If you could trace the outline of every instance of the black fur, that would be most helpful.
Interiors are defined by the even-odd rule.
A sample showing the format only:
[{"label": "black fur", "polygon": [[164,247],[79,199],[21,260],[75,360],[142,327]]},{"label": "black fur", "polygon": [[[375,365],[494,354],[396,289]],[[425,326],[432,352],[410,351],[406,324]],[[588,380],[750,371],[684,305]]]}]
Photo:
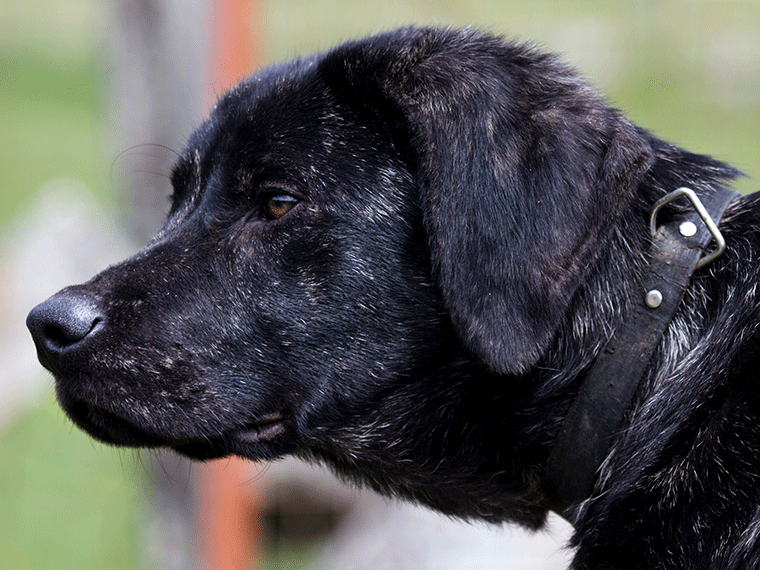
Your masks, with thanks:
[{"label": "black fur", "polygon": [[[649,252],[648,217],[655,200],[682,185],[703,192],[738,175],[732,168],[665,143],[627,121],[569,68],[532,48],[467,30],[406,29],[347,44],[324,54],[263,70],[221,98],[207,122],[192,136],[175,169],[173,205],[165,228],[137,255],[35,308],[28,319],[43,363],[56,375],[58,399],[76,423],[98,439],[116,445],[167,446],[198,460],[232,454],[267,460],[289,453],[324,461],[344,476],[384,493],[419,501],[451,515],[541,527],[549,503],[543,467],[565,413],[584,375],[641,290],[639,280]],[[729,248],[722,258],[695,274],[681,307],[653,357],[590,498],[574,508],[576,569],[760,568],[760,402],[757,379],[759,303],[757,295],[760,215],[757,195],[732,203],[721,226]],[[283,218],[271,214],[269,198],[285,193],[299,201]]]}]

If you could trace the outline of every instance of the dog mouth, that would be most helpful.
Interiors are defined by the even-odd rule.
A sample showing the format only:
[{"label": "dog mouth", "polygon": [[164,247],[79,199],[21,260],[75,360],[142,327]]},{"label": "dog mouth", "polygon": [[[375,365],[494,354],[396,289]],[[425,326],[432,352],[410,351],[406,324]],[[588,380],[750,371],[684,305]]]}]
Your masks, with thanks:
[{"label": "dog mouth", "polygon": [[87,402],[61,403],[75,424],[95,438],[110,445],[149,448],[168,447],[192,459],[207,460],[233,455],[240,455],[254,459],[269,457],[281,454],[274,450],[277,446],[277,442],[285,436],[287,431],[287,416],[282,410],[263,414],[251,422],[218,434],[183,437],[165,436],[147,426],[140,426],[109,410]]},{"label": "dog mouth", "polygon": [[213,438],[193,439],[181,442],[172,442],[167,445],[182,455],[195,460],[209,460],[232,455],[236,455],[254,460],[265,459],[273,459],[285,453],[285,442],[287,438],[287,417],[282,411],[260,415],[256,420],[241,427],[232,429],[219,436]]},{"label": "dog mouth", "polygon": [[262,415],[254,422],[240,429],[231,431],[228,437],[244,445],[255,445],[264,442],[268,442],[273,440],[279,436],[284,434],[286,430],[284,414],[280,411]]}]

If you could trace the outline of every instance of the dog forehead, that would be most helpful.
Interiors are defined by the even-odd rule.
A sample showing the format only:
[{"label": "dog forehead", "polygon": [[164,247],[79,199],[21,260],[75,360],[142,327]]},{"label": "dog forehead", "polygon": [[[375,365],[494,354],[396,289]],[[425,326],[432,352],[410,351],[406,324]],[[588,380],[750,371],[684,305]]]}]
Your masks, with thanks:
[{"label": "dog forehead", "polygon": [[301,157],[310,154],[309,150],[328,127],[331,113],[326,111],[326,102],[309,73],[309,65],[297,61],[289,64],[268,68],[245,80],[221,96],[206,120],[192,132],[173,169],[171,178],[174,189],[173,202],[182,202],[192,193],[200,192],[213,174],[221,169],[233,173],[259,166],[265,157],[269,157],[269,163],[280,162],[294,168]]},{"label": "dog forehead", "polygon": [[176,168],[175,181],[188,187],[204,188],[213,174],[227,186],[242,181],[251,189],[250,182],[266,182],[266,177],[304,187],[307,195],[324,188],[351,185],[386,166],[395,154],[385,128],[378,128],[376,116],[362,103],[346,95],[346,86],[339,83],[335,77],[324,74],[319,65],[299,61],[268,69],[244,81],[222,97],[206,122],[193,133]]},{"label": "dog forehead", "polygon": [[242,82],[221,97],[208,118],[191,136],[178,165],[177,170],[194,168],[199,154],[202,169],[223,164],[242,168],[259,166],[263,163],[280,163],[287,166],[311,165],[326,155],[345,147],[348,139],[356,143],[361,137],[355,110],[349,108],[335,96],[338,86],[330,85],[312,62],[298,61],[265,69]]}]

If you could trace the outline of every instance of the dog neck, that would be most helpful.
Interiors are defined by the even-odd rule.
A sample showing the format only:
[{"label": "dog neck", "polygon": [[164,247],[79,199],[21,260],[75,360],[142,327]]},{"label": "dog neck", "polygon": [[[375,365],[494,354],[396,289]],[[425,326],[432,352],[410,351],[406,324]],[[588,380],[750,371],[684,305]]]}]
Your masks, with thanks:
[{"label": "dog neck", "polygon": [[[739,194],[735,191],[716,186],[698,198],[692,190],[681,188],[667,195],[655,204],[651,218],[652,245],[650,262],[642,281],[644,288],[624,323],[615,332],[604,350],[589,371],[567,414],[546,466],[547,477],[554,491],[552,509],[562,515],[573,504],[590,497],[598,470],[609,451],[615,433],[654,351],[677,309],[693,272],[704,267],[722,253],[725,243],[713,220],[720,220],[728,204]],[[661,208],[678,198],[688,198],[692,205],[686,215],[657,227],[656,218]],[[710,252],[704,253],[711,242],[715,244]]]}]

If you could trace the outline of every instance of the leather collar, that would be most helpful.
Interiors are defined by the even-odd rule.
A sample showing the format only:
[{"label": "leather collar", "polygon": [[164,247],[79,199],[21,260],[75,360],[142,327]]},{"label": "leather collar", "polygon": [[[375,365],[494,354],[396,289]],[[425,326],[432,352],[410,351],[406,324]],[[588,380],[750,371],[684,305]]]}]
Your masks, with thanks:
[{"label": "leather collar", "polygon": [[[654,350],[677,309],[693,272],[715,259],[725,249],[725,243],[713,220],[720,220],[728,204],[739,194],[735,191],[715,186],[698,198],[692,190],[681,187],[658,201],[653,208],[651,219],[652,242],[650,263],[642,282],[643,288],[626,319],[615,332],[607,345],[589,371],[567,414],[546,466],[546,474],[555,493],[551,509],[562,515],[570,505],[590,497],[598,470],[608,453],[613,439]],[[692,208],[680,219],[657,227],[657,213],[672,200],[685,198],[691,202]],[[709,253],[704,251],[711,242],[716,242]]]}]

